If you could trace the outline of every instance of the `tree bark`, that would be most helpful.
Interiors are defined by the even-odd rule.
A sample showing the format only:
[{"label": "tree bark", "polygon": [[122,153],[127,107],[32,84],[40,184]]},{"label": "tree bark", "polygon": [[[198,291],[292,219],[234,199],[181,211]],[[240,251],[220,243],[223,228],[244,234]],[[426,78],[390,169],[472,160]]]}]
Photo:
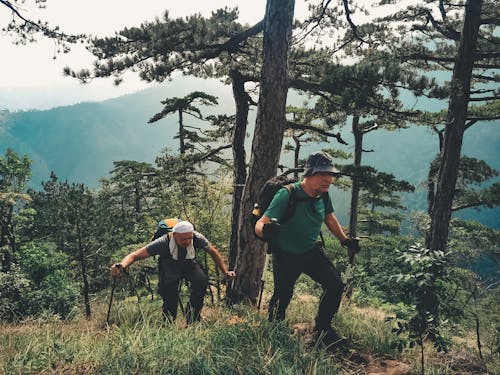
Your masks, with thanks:
[{"label": "tree bark", "polygon": [[185,154],[186,148],[185,149],[184,134],[183,115],[183,111],[180,107],[178,110],[179,118],[179,136],[180,148],[179,150],[181,155]]},{"label": "tree bark", "polygon": [[137,221],[141,213],[141,195],[142,195],[141,191],[140,182],[138,181],[134,184],[136,185],[134,188],[134,209],[136,217],[136,219]]},{"label": "tree bark", "polygon": [[461,38],[452,78],[453,93],[450,99],[446,126],[444,134],[444,142],[437,186],[432,210],[430,236],[428,247],[433,250],[443,250],[447,247],[449,224],[451,218],[452,206],[459,166],[461,150],[467,117],[467,110],[470,93],[470,88],[479,28],[481,23],[481,16],[482,0],[468,0],[466,4],[464,22]]},{"label": "tree bark", "polygon": [[[358,206],[360,190],[360,184],[359,179],[355,175],[352,180],[351,197],[350,213],[349,228],[349,232],[352,237],[356,237],[357,233],[358,211]],[[352,130],[354,138],[354,170],[356,174],[361,164],[362,155],[363,137],[363,133],[359,127],[359,115],[354,115],[352,123]]]},{"label": "tree bark", "polygon": [[[299,137],[298,138],[295,134],[292,138],[293,138],[295,144],[294,153],[294,160],[293,167],[294,169],[298,169],[299,165],[299,159],[301,148],[301,143]],[[294,178],[297,179],[299,178],[299,172],[297,171],[295,172],[294,173]]]},{"label": "tree bark", "polygon": [[234,185],[232,201],[232,211],[231,230],[230,245],[228,261],[230,269],[234,269],[236,265],[236,261],[238,252],[238,228],[240,209],[243,190],[247,175],[246,168],[246,153],[244,144],[248,120],[249,104],[248,95],[245,91],[244,85],[245,81],[241,74],[237,71],[231,69],[230,74],[232,84],[233,94],[236,106],[236,112],[235,125],[232,138],[233,161],[234,165],[234,173],[233,177]]},{"label": "tree bark", "polygon": [[260,281],[263,270],[265,256],[263,243],[255,238],[253,229],[250,221],[246,219],[252,210],[260,188],[267,179],[275,175],[280,156],[285,125],[285,110],[288,84],[287,79],[288,55],[290,46],[294,9],[294,0],[267,0],[263,39],[263,66],[261,74],[260,94],[248,177],[244,190],[240,214],[237,268],[237,277],[234,285],[233,296],[234,302],[249,302],[255,304],[259,293]]}]

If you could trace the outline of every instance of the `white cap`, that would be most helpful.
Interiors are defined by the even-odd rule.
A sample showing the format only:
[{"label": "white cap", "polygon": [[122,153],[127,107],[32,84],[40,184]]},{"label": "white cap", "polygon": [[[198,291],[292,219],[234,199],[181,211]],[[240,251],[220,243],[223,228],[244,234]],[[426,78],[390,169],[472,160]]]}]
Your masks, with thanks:
[{"label": "white cap", "polygon": [[172,228],[173,233],[184,233],[193,232],[194,230],[194,225],[187,221],[180,221]]}]

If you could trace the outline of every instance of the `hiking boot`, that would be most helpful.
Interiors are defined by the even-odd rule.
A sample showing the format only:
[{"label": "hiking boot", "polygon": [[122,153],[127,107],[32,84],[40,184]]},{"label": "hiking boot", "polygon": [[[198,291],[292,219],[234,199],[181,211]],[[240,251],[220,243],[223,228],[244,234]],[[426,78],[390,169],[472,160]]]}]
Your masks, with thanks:
[{"label": "hiking boot", "polygon": [[325,329],[321,329],[314,327],[313,335],[317,345],[322,345],[328,348],[333,348],[337,347],[342,344],[346,339],[342,337],[337,334],[337,333],[333,328],[329,327]]}]

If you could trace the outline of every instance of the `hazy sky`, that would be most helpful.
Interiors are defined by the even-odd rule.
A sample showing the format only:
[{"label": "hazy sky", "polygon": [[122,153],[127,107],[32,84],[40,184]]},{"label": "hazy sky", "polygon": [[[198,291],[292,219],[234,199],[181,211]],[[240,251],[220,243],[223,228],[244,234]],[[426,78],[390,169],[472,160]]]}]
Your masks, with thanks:
[{"label": "hazy sky", "polygon": [[[73,46],[69,54],[55,54],[55,42],[39,37],[38,42],[24,46],[11,44],[12,39],[4,35],[0,39],[1,60],[0,77],[0,109],[6,108],[10,110],[35,108],[42,109],[89,100],[99,100],[122,95],[148,86],[145,82],[140,82],[136,75],[127,76],[122,86],[115,87],[109,79],[95,80],[87,85],[82,85],[75,80],[62,75],[63,66],[69,66],[74,69],[89,68],[95,59],[81,46]],[[29,18],[46,20],[52,25],[59,25],[66,33],[88,33],[99,36],[110,35],[124,27],[138,25],[143,21],[152,20],[156,17],[161,17],[167,8],[171,17],[180,17],[196,13],[209,16],[211,11],[227,6],[232,8],[238,6],[240,13],[240,22],[253,24],[262,19],[265,11],[265,0],[147,0],[141,1],[133,0],[48,0],[46,9],[38,10],[31,0],[27,0],[24,6],[24,15]],[[0,6],[0,27],[4,26],[9,20],[11,16],[6,7]],[[296,0],[296,15],[304,14],[307,6],[303,0]]]},{"label": "hazy sky", "polygon": [[[91,67],[95,58],[81,45],[73,46],[69,54],[55,54],[56,46],[53,41],[40,37],[36,43],[25,45],[13,45],[10,37],[0,34],[0,109],[16,110],[21,109],[44,109],[86,101],[97,101],[126,94],[153,85],[140,81],[135,73],[126,74],[122,85],[115,87],[110,79],[93,80],[90,84],[82,85],[77,80],[62,76],[63,67],[68,66],[75,70]],[[67,33],[82,33],[100,36],[110,36],[125,27],[138,26],[144,21],[150,21],[157,17],[161,17],[167,8],[171,18],[183,17],[197,12],[208,18],[213,10],[225,7],[233,8],[238,7],[241,23],[254,24],[264,17],[266,0],[74,0],[48,0],[46,9],[41,10],[36,7],[35,0],[26,0],[23,6],[22,14],[30,19],[48,21],[50,25],[57,25]],[[308,3],[319,3],[319,0],[295,0],[295,18],[304,19],[307,14]],[[0,29],[8,23],[12,16],[10,11],[4,6],[0,6]],[[384,7],[368,8],[372,16],[381,15],[388,10]],[[363,12],[356,12],[352,17],[355,23],[367,19]],[[358,0],[355,4],[368,7],[374,1],[368,0]],[[398,4],[414,2],[412,0],[401,0]]]}]

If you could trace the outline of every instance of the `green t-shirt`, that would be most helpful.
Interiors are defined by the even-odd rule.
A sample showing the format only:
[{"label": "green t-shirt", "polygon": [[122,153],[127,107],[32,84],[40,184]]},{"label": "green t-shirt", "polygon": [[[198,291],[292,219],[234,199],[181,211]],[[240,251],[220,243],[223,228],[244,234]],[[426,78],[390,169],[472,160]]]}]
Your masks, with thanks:
[{"label": "green t-shirt", "polygon": [[[275,239],[271,240],[270,247],[276,246],[282,251],[297,254],[306,252],[314,246],[317,240],[326,215],[332,213],[334,210],[330,197],[325,208],[323,198],[320,197],[316,199],[310,197],[306,194],[301,186],[300,181],[295,184],[296,207],[293,215],[285,223],[281,224],[279,235]],[[267,217],[280,220],[284,214],[288,206],[289,198],[289,191],[285,188],[281,188],[275,195],[265,213]]]}]

